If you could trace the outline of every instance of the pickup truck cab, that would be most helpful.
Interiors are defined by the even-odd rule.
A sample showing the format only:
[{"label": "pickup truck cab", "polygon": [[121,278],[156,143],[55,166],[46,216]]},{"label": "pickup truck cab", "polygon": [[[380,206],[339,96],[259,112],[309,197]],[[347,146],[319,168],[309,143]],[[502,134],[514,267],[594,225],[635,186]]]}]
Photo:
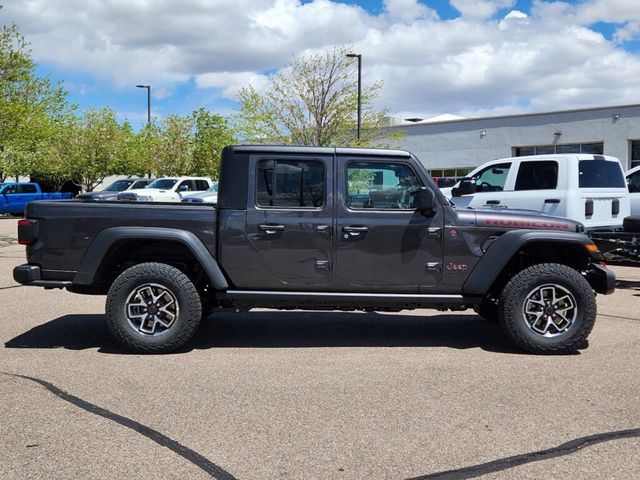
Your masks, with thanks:
[{"label": "pickup truck cab", "polygon": [[586,154],[556,154],[507,158],[487,162],[474,170],[452,188],[441,190],[457,206],[475,208],[509,208],[535,210],[549,215],[568,218],[583,223],[588,230],[621,229],[624,218],[630,215],[630,199],[620,162],[615,157]]},{"label": "pickup truck cab", "polygon": [[134,189],[129,190],[117,196],[118,199],[160,202],[180,202],[184,196],[209,190],[212,184],[211,179],[204,177],[168,177],[156,180],[144,188]]},{"label": "pickup truck cab", "polygon": [[584,347],[596,317],[595,292],[606,294],[614,291],[614,274],[601,264],[602,256],[577,222],[524,211],[456,209],[444,198],[419,160],[405,151],[343,148],[253,146],[230,146],[223,149],[217,206],[203,203],[45,202],[32,202],[18,228],[19,242],[26,245],[28,263],[14,268],[14,278],[21,284],[51,288],[64,288],[77,293],[107,295],[106,318],[110,331],[124,345],[137,352],[169,352],[184,346],[194,334],[202,317],[220,311],[242,312],[255,308],[390,311],[420,308],[464,310],[472,307],[487,319],[501,322],[515,344],[528,351],[540,353],[573,351]]},{"label": "pickup truck cab", "polygon": [[22,215],[27,204],[32,201],[41,200],[55,200],[70,199],[74,197],[71,193],[62,193],[58,192],[48,193],[44,193],[38,183],[32,182],[9,182],[3,183],[0,187],[0,213],[6,213],[14,215]]}]

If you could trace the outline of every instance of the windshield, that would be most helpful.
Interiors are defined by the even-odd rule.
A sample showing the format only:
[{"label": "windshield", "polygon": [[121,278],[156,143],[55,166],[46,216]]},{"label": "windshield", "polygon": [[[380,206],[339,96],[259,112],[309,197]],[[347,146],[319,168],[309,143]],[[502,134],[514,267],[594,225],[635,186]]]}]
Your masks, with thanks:
[{"label": "windshield", "polygon": [[211,192],[218,192],[218,183],[214,183],[209,190]]},{"label": "windshield", "polygon": [[579,188],[626,188],[625,180],[620,167],[618,163],[613,161],[599,160],[584,160],[579,162]]},{"label": "windshield", "polygon": [[148,187],[149,188],[162,189],[170,189],[176,184],[177,180],[178,179],[160,179],[151,183]]},{"label": "windshield", "polygon": [[104,191],[115,192],[120,192],[125,190],[134,182],[131,180],[119,180],[115,182],[114,182],[106,188],[105,187]]}]

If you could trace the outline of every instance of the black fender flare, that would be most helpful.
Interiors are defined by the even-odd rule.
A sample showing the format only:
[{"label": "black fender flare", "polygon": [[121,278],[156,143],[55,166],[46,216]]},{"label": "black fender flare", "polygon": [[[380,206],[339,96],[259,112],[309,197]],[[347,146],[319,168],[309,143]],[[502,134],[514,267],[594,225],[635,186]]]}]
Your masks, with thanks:
[{"label": "black fender flare", "polygon": [[79,285],[92,285],[95,281],[100,268],[109,249],[117,242],[124,240],[173,241],[181,244],[188,248],[205,272],[216,290],[228,290],[228,283],[215,259],[196,235],[188,231],[176,229],[155,227],[112,227],[103,230],[96,236],[87,249],[82,259],[78,272],[73,279],[73,283]]},{"label": "black fender flare", "polygon": [[476,295],[483,296],[487,294],[493,283],[516,253],[525,246],[537,243],[555,244],[580,247],[584,250],[586,258],[591,255],[584,245],[594,243],[585,235],[581,233],[554,231],[513,230],[505,233],[496,239],[489,247],[467,278],[463,286],[463,295]]}]

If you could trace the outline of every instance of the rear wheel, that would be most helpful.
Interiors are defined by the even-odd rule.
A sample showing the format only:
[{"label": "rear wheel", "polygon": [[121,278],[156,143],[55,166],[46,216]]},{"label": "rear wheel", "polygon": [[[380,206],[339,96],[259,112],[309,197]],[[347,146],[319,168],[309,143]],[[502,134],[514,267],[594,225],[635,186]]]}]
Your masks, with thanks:
[{"label": "rear wheel", "polygon": [[567,266],[559,264],[538,264],[525,269],[512,278],[503,290],[499,304],[502,315],[502,324],[507,334],[520,348],[533,353],[572,353],[588,344],[586,340],[594,325],[597,312],[595,296],[591,287],[585,278],[578,272]]},{"label": "rear wheel", "polygon": [[191,339],[198,327],[202,316],[201,300],[197,290],[189,278],[177,268],[161,263],[142,263],[125,270],[112,284],[108,293],[106,307],[107,322],[109,329],[116,339],[132,351],[143,353],[166,353],[181,348]]}]

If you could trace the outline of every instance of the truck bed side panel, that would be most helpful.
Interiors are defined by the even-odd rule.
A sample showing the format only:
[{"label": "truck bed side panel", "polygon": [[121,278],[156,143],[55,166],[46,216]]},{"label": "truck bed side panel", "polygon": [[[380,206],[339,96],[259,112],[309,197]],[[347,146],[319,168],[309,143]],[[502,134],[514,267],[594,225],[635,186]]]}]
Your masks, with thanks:
[{"label": "truck bed side panel", "polygon": [[212,256],[216,256],[216,227],[217,215],[215,207],[211,205],[186,203],[141,205],[116,202],[97,203],[93,202],[66,201],[32,202],[27,208],[27,218],[39,220],[39,241],[27,248],[27,259],[29,263],[35,264],[46,270],[54,270],[77,271],[86,251],[99,232],[107,228],[128,226],[174,228],[191,232],[203,243]]}]

